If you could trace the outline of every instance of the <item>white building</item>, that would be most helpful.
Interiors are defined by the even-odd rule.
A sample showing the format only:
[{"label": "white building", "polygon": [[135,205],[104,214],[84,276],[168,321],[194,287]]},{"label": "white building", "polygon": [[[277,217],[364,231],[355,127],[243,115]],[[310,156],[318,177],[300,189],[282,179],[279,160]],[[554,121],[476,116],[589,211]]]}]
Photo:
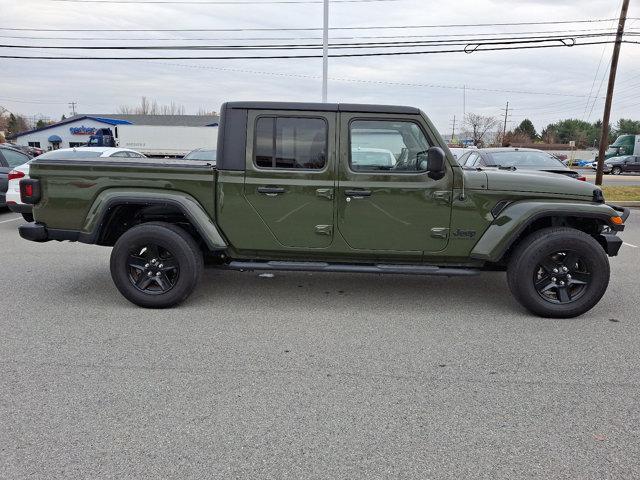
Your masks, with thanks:
[{"label": "white building", "polygon": [[137,125],[176,126],[218,126],[219,117],[211,115],[133,115],[125,114],[121,115],[103,114],[79,114],[54,124],[41,128],[19,133],[7,139],[18,145],[37,147],[46,150],[81,146],[86,144],[91,136],[100,128],[111,128],[116,125],[128,124]]}]

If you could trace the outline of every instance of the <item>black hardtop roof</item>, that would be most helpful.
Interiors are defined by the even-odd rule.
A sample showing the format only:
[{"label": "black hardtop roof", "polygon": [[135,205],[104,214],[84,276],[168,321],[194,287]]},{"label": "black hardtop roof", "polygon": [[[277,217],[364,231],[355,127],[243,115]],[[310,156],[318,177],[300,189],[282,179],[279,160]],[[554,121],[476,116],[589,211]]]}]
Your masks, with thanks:
[{"label": "black hardtop roof", "polygon": [[421,114],[418,108],[406,106],[382,105],[357,104],[339,103],[321,103],[289,102],[237,101],[239,102],[226,102],[223,107],[234,109],[276,110],[307,111],[324,111],[347,112],[370,113],[414,114]]}]

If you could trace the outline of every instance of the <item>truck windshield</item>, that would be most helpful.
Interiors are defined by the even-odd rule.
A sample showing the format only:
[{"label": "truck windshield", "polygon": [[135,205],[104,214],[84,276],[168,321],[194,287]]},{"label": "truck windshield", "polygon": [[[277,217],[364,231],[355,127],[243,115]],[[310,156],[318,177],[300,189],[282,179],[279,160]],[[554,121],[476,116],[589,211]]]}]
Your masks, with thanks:
[{"label": "truck windshield", "polygon": [[490,155],[495,166],[502,166],[507,167],[516,166],[532,166],[553,167],[557,168],[562,166],[561,162],[547,153],[538,151],[506,151],[502,152],[492,152]]},{"label": "truck windshield", "polygon": [[614,156],[618,154],[620,148],[611,146],[606,150],[605,155],[610,156]]}]

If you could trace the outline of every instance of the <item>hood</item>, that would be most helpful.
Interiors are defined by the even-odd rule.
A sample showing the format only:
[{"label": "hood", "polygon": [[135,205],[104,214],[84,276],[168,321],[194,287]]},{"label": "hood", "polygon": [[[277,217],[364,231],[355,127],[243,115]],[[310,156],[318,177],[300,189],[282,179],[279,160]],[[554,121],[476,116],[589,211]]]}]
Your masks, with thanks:
[{"label": "hood", "polygon": [[570,197],[580,197],[593,198],[593,192],[597,187],[587,182],[579,181],[573,178],[564,175],[539,171],[530,171],[486,170],[487,182],[487,189],[504,191],[545,193]]}]

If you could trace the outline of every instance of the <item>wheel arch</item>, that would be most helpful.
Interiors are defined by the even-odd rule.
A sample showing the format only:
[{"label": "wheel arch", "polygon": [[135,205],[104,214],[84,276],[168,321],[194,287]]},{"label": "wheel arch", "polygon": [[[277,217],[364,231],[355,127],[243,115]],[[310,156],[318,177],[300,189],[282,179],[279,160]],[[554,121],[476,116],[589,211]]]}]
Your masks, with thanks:
[{"label": "wheel arch", "polygon": [[100,193],[90,208],[78,240],[87,243],[112,246],[123,233],[133,226],[152,221],[164,221],[182,226],[205,248],[211,251],[219,251],[227,248],[228,244],[212,219],[195,198],[183,192],[169,192],[160,190],[134,191],[110,189]]},{"label": "wheel arch", "polygon": [[543,228],[555,226],[567,226],[582,231],[591,235],[599,241],[598,236],[606,226],[616,230],[622,230],[623,226],[616,225],[611,223],[611,217],[618,216],[617,212],[607,204],[583,203],[572,203],[528,201],[512,203],[500,212],[473,248],[470,257],[492,263],[504,262],[519,242],[530,234]]}]

